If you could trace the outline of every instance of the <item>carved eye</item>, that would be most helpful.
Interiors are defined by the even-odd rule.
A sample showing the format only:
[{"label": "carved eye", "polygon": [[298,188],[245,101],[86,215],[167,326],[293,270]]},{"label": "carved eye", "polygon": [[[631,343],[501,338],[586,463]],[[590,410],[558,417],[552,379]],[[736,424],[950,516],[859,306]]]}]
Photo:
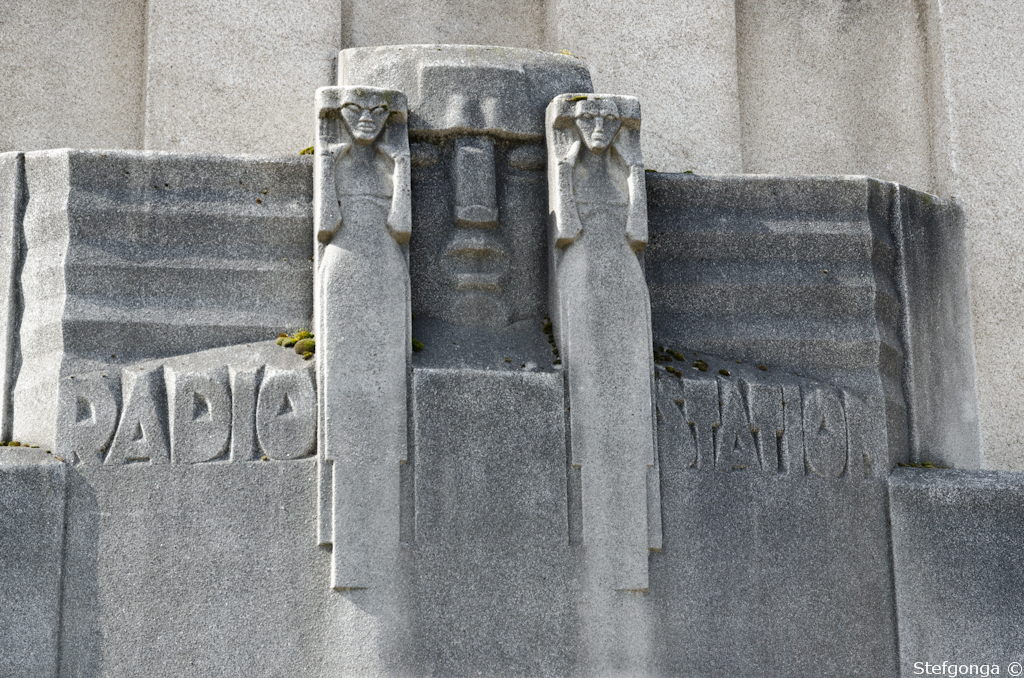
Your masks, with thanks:
[{"label": "carved eye", "polygon": [[387,112],[388,108],[384,105],[374,107],[371,111],[372,113],[377,114]]},{"label": "carved eye", "polygon": [[346,109],[350,110],[354,112],[361,112],[364,108],[358,104],[351,102],[347,102],[342,107]]},{"label": "carved eye", "polygon": [[581,113],[579,117],[581,119],[587,120],[591,120],[595,117],[594,114],[587,112],[583,113]]},{"label": "carved eye", "polygon": [[603,117],[608,121],[617,121],[619,117],[614,114],[607,114]]}]

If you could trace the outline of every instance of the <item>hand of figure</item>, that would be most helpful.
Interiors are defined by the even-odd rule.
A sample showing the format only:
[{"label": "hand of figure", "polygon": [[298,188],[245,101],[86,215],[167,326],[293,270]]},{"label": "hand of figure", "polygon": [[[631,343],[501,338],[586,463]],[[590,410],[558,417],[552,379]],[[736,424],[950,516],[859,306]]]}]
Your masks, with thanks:
[{"label": "hand of figure", "polygon": [[348,151],[351,146],[349,143],[333,143],[325,145],[324,155],[331,157],[333,161],[337,161],[338,158]]},{"label": "hand of figure", "polygon": [[561,162],[570,166],[575,165],[578,159],[581,147],[581,143],[578,139],[571,144],[565,157]]},{"label": "hand of figure", "polygon": [[642,170],[643,163],[642,154],[638,139],[624,138],[630,130],[622,129],[613,144],[615,149],[626,164],[631,167],[639,166]]}]

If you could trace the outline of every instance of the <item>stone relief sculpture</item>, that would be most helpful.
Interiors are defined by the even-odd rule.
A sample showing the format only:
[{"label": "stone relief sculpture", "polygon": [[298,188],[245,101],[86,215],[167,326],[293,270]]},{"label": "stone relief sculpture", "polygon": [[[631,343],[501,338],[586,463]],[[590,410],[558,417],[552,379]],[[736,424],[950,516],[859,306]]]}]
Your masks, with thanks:
[{"label": "stone relief sculpture", "polygon": [[406,98],[401,92],[367,87],[330,87],[317,91],[318,127],[315,170],[316,296],[314,305],[320,400],[321,473],[332,478],[322,478],[321,488],[331,487],[329,535],[321,534],[320,542],[333,543],[332,586],[339,589],[366,588],[397,550],[399,542],[399,465],[407,457],[407,368],[410,352],[410,288],[406,245],[411,232],[410,177]]},{"label": "stone relief sculpture", "polygon": [[573,57],[517,49],[421,45],[343,50],[339,58],[339,84],[369,84],[407,92],[410,105],[409,129],[416,194],[414,198],[417,232],[410,245],[413,304],[417,322],[416,336],[432,347],[440,343],[430,325],[434,320],[460,327],[500,329],[519,322],[537,322],[546,314],[544,230],[545,212],[543,109],[560,92],[591,90],[589,74]]},{"label": "stone relief sculpture", "polygon": [[551,221],[550,260],[552,319],[568,373],[572,464],[581,468],[584,543],[587,547],[591,576],[614,590],[647,590],[647,556],[649,547],[660,548],[660,521],[656,502],[648,516],[648,474],[652,475],[652,493],[656,492],[652,390],[653,371],[650,302],[639,256],[647,242],[646,199],[639,133],[640,115],[638,99],[631,97],[588,94],[564,94],[554,98],[546,110]]}]

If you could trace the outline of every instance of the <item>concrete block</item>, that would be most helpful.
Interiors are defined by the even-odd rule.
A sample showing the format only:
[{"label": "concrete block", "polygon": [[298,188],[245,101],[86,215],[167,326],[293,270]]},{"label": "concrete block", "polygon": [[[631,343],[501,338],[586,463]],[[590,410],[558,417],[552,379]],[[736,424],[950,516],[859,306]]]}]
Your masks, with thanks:
[{"label": "concrete block", "polygon": [[931,461],[934,465],[976,470],[982,466],[982,454],[968,264],[968,243],[962,210],[955,204],[900,186],[895,204],[899,206],[898,223],[902,236],[901,244],[906,296],[904,341],[910,346],[908,372],[912,451],[918,461]]},{"label": "concrete block", "polygon": [[73,3],[54,3],[43,0],[9,2],[0,7],[0,74],[5,100],[0,116],[0,151],[58,148],[141,148],[143,139],[146,57],[146,2],[142,0],[89,0]]},{"label": "concrete block", "polygon": [[570,549],[564,387],[562,373],[527,370],[466,370],[425,368],[413,371],[415,444],[410,462],[414,468],[415,547],[412,552],[416,575],[412,655],[416,672],[449,675],[472,674],[494,665],[499,672],[529,675],[564,675],[572,672],[579,647],[572,578],[577,563]]},{"label": "concrete block", "polygon": [[740,113],[737,84],[735,3],[725,0],[648,1],[641,5],[604,0],[556,0],[549,9],[548,50],[567,50],[583,59],[591,70],[596,91],[617,92],[642,98],[644,105],[644,155],[648,167],[659,171],[719,173],[742,172]]},{"label": "concrete block", "polygon": [[308,159],[237,158],[133,152],[48,151],[26,154],[26,185],[29,195],[23,218],[24,254],[21,282],[23,305],[18,340],[20,360],[13,400],[16,436],[36,443],[54,445],[58,385],[70,375],[98,372],[145,359],[189,353],[206,348],[270,339],[283,330],[309,327],[312,312],[311,169]]},{"label": "concrete block", "polygon": [[342,43],[347,47],[367,47],[380,45],[457,44],[492,45],[538,49],[543,45],[546,28],[546,4],[540,0],[441,0],[412,2],[393,0],[376,4],[349,2],[342,4],[346,11],[342,21]]},{"label": "concrete block", "polygon": [[341,4],[332,0],[278,6],[252,0],[225,0],[197,5],[187,0],[155,0],[148,2],[147,55],[145,81],[145,149],[214,153],[275,153],[296,154],[314,141],[309,119],[316,88],[332,84],[332,61],[341,45]]},{"label": "concrete block", "polygon": [[899,622],[900,654],[904,675],[913,675],[918,662],[961,664],[999,664],[1004,675],[1011,661],[1021,661],[1024,642],[1024,593],[1019,584],[1024,574],[1024,564],[1020,556],[1024,548],[1024,483],[1019,473],[944,471],[924,469],[898,469],[889,480],[896,598]]},{"label": "concrete block", "polygon": [[328,558],[313,545],[314,460],[282,462],[93,466],[75,466],[70,481],[60,666],[69,675],[214,676],[268,674],[330,676],[327,654],[349,647],[328,622],[338,601],[327,597]]},{"label": "concrete block", "polygon": [[[763,366],[772,373],[794,373],[843,388],[849,407],[848,433],[853,457],[867,459],[870,472],[884,477],[896,462],[910,458],[912,430],[920,431],[926,446],[951,459],[969,459],[978,441],[970,435],[973,408],[968,388],[973,371],[966,325],[951,320],[965,302],[966,285],[956,208],[952,203],[865,178],[709,177],[651,174],[647,175],[650,244],[645,253],[646,274],[651,296],[654,339],[660,343]],[[933,277],[941,269],[942,283]],[[950,386],[946,391],[928,384]]]},{"label": "concrete block", "polygon": [[933,167],[933,125],[930,107],[932,79],[936,77],[929,60],[925,15],[934,9],[914,0],[849,2],[835,0],[813,3],[768,3],[740,0],[735,9],[739,104],[742,132],[743,172],[762,174],[865,174],[937,193]]},{"label": "concrete block", "polygon": [[16,447],[0,447],[0,566],[4,575],[0,580],[0,674],[12,676],[57,676],[59,664],[60,624],[63,610],[62,591],[66,493],[66,465],[40,449]]},{"label": "concrete block", "polygon": [[661,449],[664,547],[650,558],[649,622],[654,642],[646,668],[650,675],[685,675],[697,669],[703,676],[814,676],[850,674],[895,677],[899,674],[884,481],[845,474],[835,479],[809,475],[766,474],[748,470],[723,472],[686,468],[687,453],[677,460],[674,450]]},{"label": "concrete block", "polygon": [[940,135],[936,142],[937,156],[943,159],[941,195],[954,195],[963,206],[971,282],[971,301],[977,369],[977,387],[983,445],[981,467],[994,470],[1024,470],[1024,433],[1005,422],[1018,420],[1024,410],[1024,398],[1015,386],[1024,376],[1020,361],[1024,353],[1024,339],[1016,329],[1024,322],[1024,272],[1018,264],[1024,254],[1024,244],[1019,237],[1019,209],[1024,189],[1016,179],[1024,156],[1024,132],[1017,123],[1024,100],[1024,77],[1016,70],[1018,37],[1024,26],[1024,8],[987,1],[959,0],[928,3],[938,84],[933,113]]}]

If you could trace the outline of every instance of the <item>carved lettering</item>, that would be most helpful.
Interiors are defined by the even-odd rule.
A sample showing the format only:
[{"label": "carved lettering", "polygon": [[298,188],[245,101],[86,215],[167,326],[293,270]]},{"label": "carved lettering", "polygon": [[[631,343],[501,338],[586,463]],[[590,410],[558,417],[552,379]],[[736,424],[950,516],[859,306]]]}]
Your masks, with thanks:
[{"label": "carved lettering", "polygon": [[846,468],[847,452],[847,439],[845,421],[841,400],[836,393],[819,386],[802,386],[804,455],[807,471],[823,477],[839,477]]},{"label": "carved lettering", "polygon": [[683,378],[681,382],[683,387],[684,415],[692,431],[696,445],[697,468],[704,470],[714,468],[714,452],[715,430],[719,425],[718,387],[715,379]]},{"label": "carved lettering", "polygon": [[250,461],[256,458],[257,450],[255,431],[257,391],[262,368],[247,370],[239,370],[232,368],[230,374],[232,412],[231,425],[230,461]]},{"label": "carved lettering", "polygon": [[257,436],[261,449],[270,459],[281,460],[295,459],[307,456],[314,451],[316,442],[316,395],[312,374],[307,370],[282,370],[267,366],[259,393],[256,411],[256,422]]},{"label": "carved lettering", "polygon": [[213,460],[225,454],[231,434],[231,398],[228,381],[228,369],[224,368],[202,373],[179,371],[169,368],[165,370],[170,406],[170,431],[172,459],[176,463],[197,463]]},{"label": "carved lettering", "polygon": [[747,383],[746,388],[749,409],[751,430],[754,431],[762,470],[771,473],[777,473],[780,468],[780,452],[785,431],[782,389],[777,385],[761,383]]},{"label": "carved lettering", "polygon": [[148,460],[152,464],[169,463],[169,453],[166,428],[166,400],[163,385],[163,370],[157,369],[143,371],[129,368],[122,371],[122,386],[124,397],[123,413],[105,464],[121,464]]},{"label": "carved lettering", "polygon": [[663,452],[661,456],[663,462],[667,467],[690,468],[696,464],[697,450],[693,429],[687,422],[683,412],[684,403],[682,390],[676,379],[658,379],[657,384],[658,439],[659,447]]},{"label": "carved lettering", "polygon": [[115,377],[109,377],[99,374],[73,376],[62,381],[59,394],[59,407],[57,452],[68,458],[77,458],[80,463],[91,465],[101,465],[116,429],[119,403],[116,391],[119,387],[119,380]]},{"label": "carved lettering", "polygon": [[857,400],[827,384],[755,381],[732,375],[727,377],[687,376],[676,379],[666,370],[657,384],[658,444],[665,464],[681,464],[684,469],[694,465],[697,469],[726,471],[757,470],[771,474],[812,475],[835,479],[847,473],[861,473],[864,465],[859,454],[853,458],[848,408],[857,406]]},{"label": "carved lettering", "polygon": [[757,445],[748,419],[740,385],[735,378],[723,378],[718,380],[721,409],[721,425],[717,428],[715,436],[715,469],[727,471],[748,470],[760,470],[761,466],[758,456]]}]

